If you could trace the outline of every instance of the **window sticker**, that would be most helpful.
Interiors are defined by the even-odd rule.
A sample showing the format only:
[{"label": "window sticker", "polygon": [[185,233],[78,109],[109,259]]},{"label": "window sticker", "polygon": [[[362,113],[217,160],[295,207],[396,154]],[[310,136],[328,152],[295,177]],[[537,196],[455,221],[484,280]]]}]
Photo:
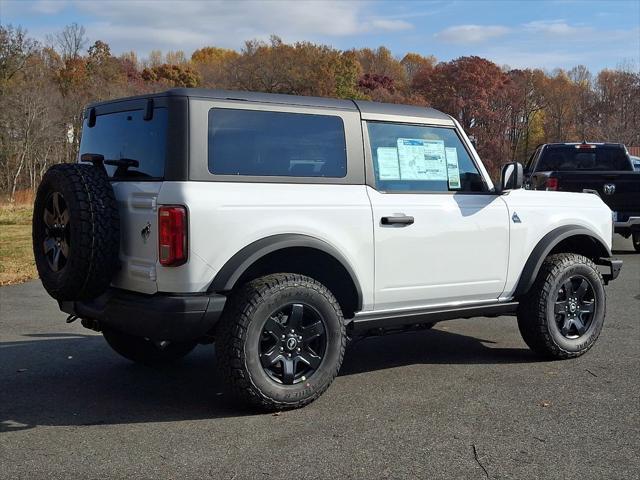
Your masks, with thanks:
[{"label": "window sticker", "polygon": [[448,184],[450,189],[461,189],[460,172],[457,151],[456,147],[450,148],[445,148],[446,156],[446,161],[448,180]]},{"label": "window sticker", "polygon": [[378,147],[376,151],[377,155],[378,177],[381,180],[400,180],[400,170],[398,158],[397,149],[393,147]]},{"label": "window sticker", "polygon": [[440,140],[408,139],[402,138],[398,138],[397,143],[401,180],[447,180],[447,172],[444,141]]}]

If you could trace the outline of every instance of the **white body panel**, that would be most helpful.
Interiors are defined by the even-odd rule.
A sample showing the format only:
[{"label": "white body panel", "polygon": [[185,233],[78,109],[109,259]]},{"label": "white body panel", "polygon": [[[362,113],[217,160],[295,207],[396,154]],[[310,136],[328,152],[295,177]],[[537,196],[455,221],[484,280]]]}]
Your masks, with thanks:
[{"label": "white body panel", "polygon": [[200,292],[205,291],[221,267],[242,248],[260,239],[277,234],[305,234],[324,241],[342,253],[358,277],[363,293],[363,310],[373,309],[373,269],[374,259],[371,209],[365,185],[333,185],[201,182],[165,182],[159,196],[160,203],[188,205],[189,220],[189,261],[181,267],[158,267],[158,290],[174,292]]},{"label": "white body panel", "polygon": [[[144,293],[167,292],[204,292],[223,265],[242,248],[262,238],[283,233],[305,234],[323,240],[340,252],[354,270],[363,291],[363,311],[411,308],[489,301],[512,296],[525,263],[536,245],[548,232],[565,225],[580,225],[599,236],[611,247],[612,228],[610,210],[597,196],[587,194],[517,190],[504,195],[382,194],[367,186],[197,182],[133,183],[114,183],[122,220],[121,270],[114,280],[114,286]],[[182,204],[188,207],[189,239],[189,260],[181,267],[163,267],[157,261],[157,205]],[[380,217],[399,214],[414,216],[415,224],[404,227],[380,225]],[[140,233],[147,223],[151,225],[149,237],[145,240]],[[513,223],[512,214],[516,212],[522,223]]]},{"label": "white body panel", "polygon": [[557,228],[568,225],[578,225],[599,236],[610,250],[612,246],[612,220],[611,211],[597,195],[582,193],[536,191],[519,189],[510,192],[502,197],[509,209],[509,218],[516,212],[522,223],[509,222],[511,227],[509,255],[509,271],[503,297],[510,298],[514,291],[528,257],[539,241],[548,233]]},{"label": "white body panel", "polygon": [[[376,310],[418,307],[471,301],[496,300],[503,291],[507,273],[509,242],[509,219],[506,205],[498,195],[438,194],[383,194],[369,187],[368,192],[372,203],[376,251],[375,258]],[[379,221],[383,216],[405,215],[414,217],[415,222],[410,226],[382,225]]]}]

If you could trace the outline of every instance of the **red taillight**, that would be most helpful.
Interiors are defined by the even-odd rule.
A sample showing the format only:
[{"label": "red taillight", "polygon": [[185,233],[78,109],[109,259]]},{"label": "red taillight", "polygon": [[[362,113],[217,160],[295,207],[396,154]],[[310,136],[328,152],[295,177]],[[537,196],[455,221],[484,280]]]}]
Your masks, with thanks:
[{"label": "red taillight", "polygon": [[184,264],[187,260],[187,221],[186,208],[182,206],[161,206],[158,213],[159,235],[159,260],[161,265],[166,266],[178,266]]},{"label": "red taillight", "polygon": [[557,191],[558,189],[558,179],[554,177],[549,177],[546,181],[546,190]]}]

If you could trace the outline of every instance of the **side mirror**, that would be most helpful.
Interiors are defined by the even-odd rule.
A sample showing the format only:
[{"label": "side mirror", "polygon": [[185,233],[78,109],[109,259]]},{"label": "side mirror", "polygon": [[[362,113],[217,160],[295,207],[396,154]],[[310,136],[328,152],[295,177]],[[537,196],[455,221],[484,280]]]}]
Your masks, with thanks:
[{"label": "side mirror", "polygon": [[501,172],[500,191],[512,190],[522,188],[524,181],[524,172],[523,165],[518,162],[511,162],[502,166]]}]

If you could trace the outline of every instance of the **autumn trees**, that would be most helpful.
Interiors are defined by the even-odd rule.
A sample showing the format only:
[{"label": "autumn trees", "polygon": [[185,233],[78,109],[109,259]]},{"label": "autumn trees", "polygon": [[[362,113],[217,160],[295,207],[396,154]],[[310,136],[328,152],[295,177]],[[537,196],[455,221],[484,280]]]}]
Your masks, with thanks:
[{"label": "autumn trees", "polygon": [[358,79],[361,73],[360,65],[352,52],[341,52],[326,46],[305,42],[286,44],[278,37],[272,36],[269,42],[247,41],[240,52],[209,47],[197,50],[192,54],[191,61],[202,76],[202,86],[213,88],[239,89],[275,93],[285,93],[301,95],[356,97],[360,94],[356,89]]},{"label": "autumn trees", "polygon": [[629,145],[640,146],[640,76],[637,72],[615,70],[603,70],[597,76],[592,86],[595,92],[595,101],[593,109],[593,117],[598,129],[605,138],[616,138]]},{"label": "autumn trees", "polygon": [[341,50],[309,42],[286,43],[274,35],[267,41],[248,40],[240,51],[208,46],[195,50],[190,57],[181,51],[166,52],[152,51],[142,61],[134,51],[115,56],[105,41],[89,41],[83,27],[74,23],[49,38],[45,45],[38,44],[20,28],[0,25],[0,192],[10,198],[16,189],[35,188],[48,164],[74,160],[78,146],[82,107],[93,101],[158,91],[173,87],[195,87],[233,89],[359,99],[431,106],[454,116],[475,140],[481,156],[492,172],[497,172],[500,164],[513,159],[524,161],[539,143],[554,141],[611,141],[640,146],[640,75],[637,69],[626,67],[592,74],[582,65],[569,70],[509,69],[474,55],[440,63],[433,57],[410,52],[398,58],[386,47]]}]

